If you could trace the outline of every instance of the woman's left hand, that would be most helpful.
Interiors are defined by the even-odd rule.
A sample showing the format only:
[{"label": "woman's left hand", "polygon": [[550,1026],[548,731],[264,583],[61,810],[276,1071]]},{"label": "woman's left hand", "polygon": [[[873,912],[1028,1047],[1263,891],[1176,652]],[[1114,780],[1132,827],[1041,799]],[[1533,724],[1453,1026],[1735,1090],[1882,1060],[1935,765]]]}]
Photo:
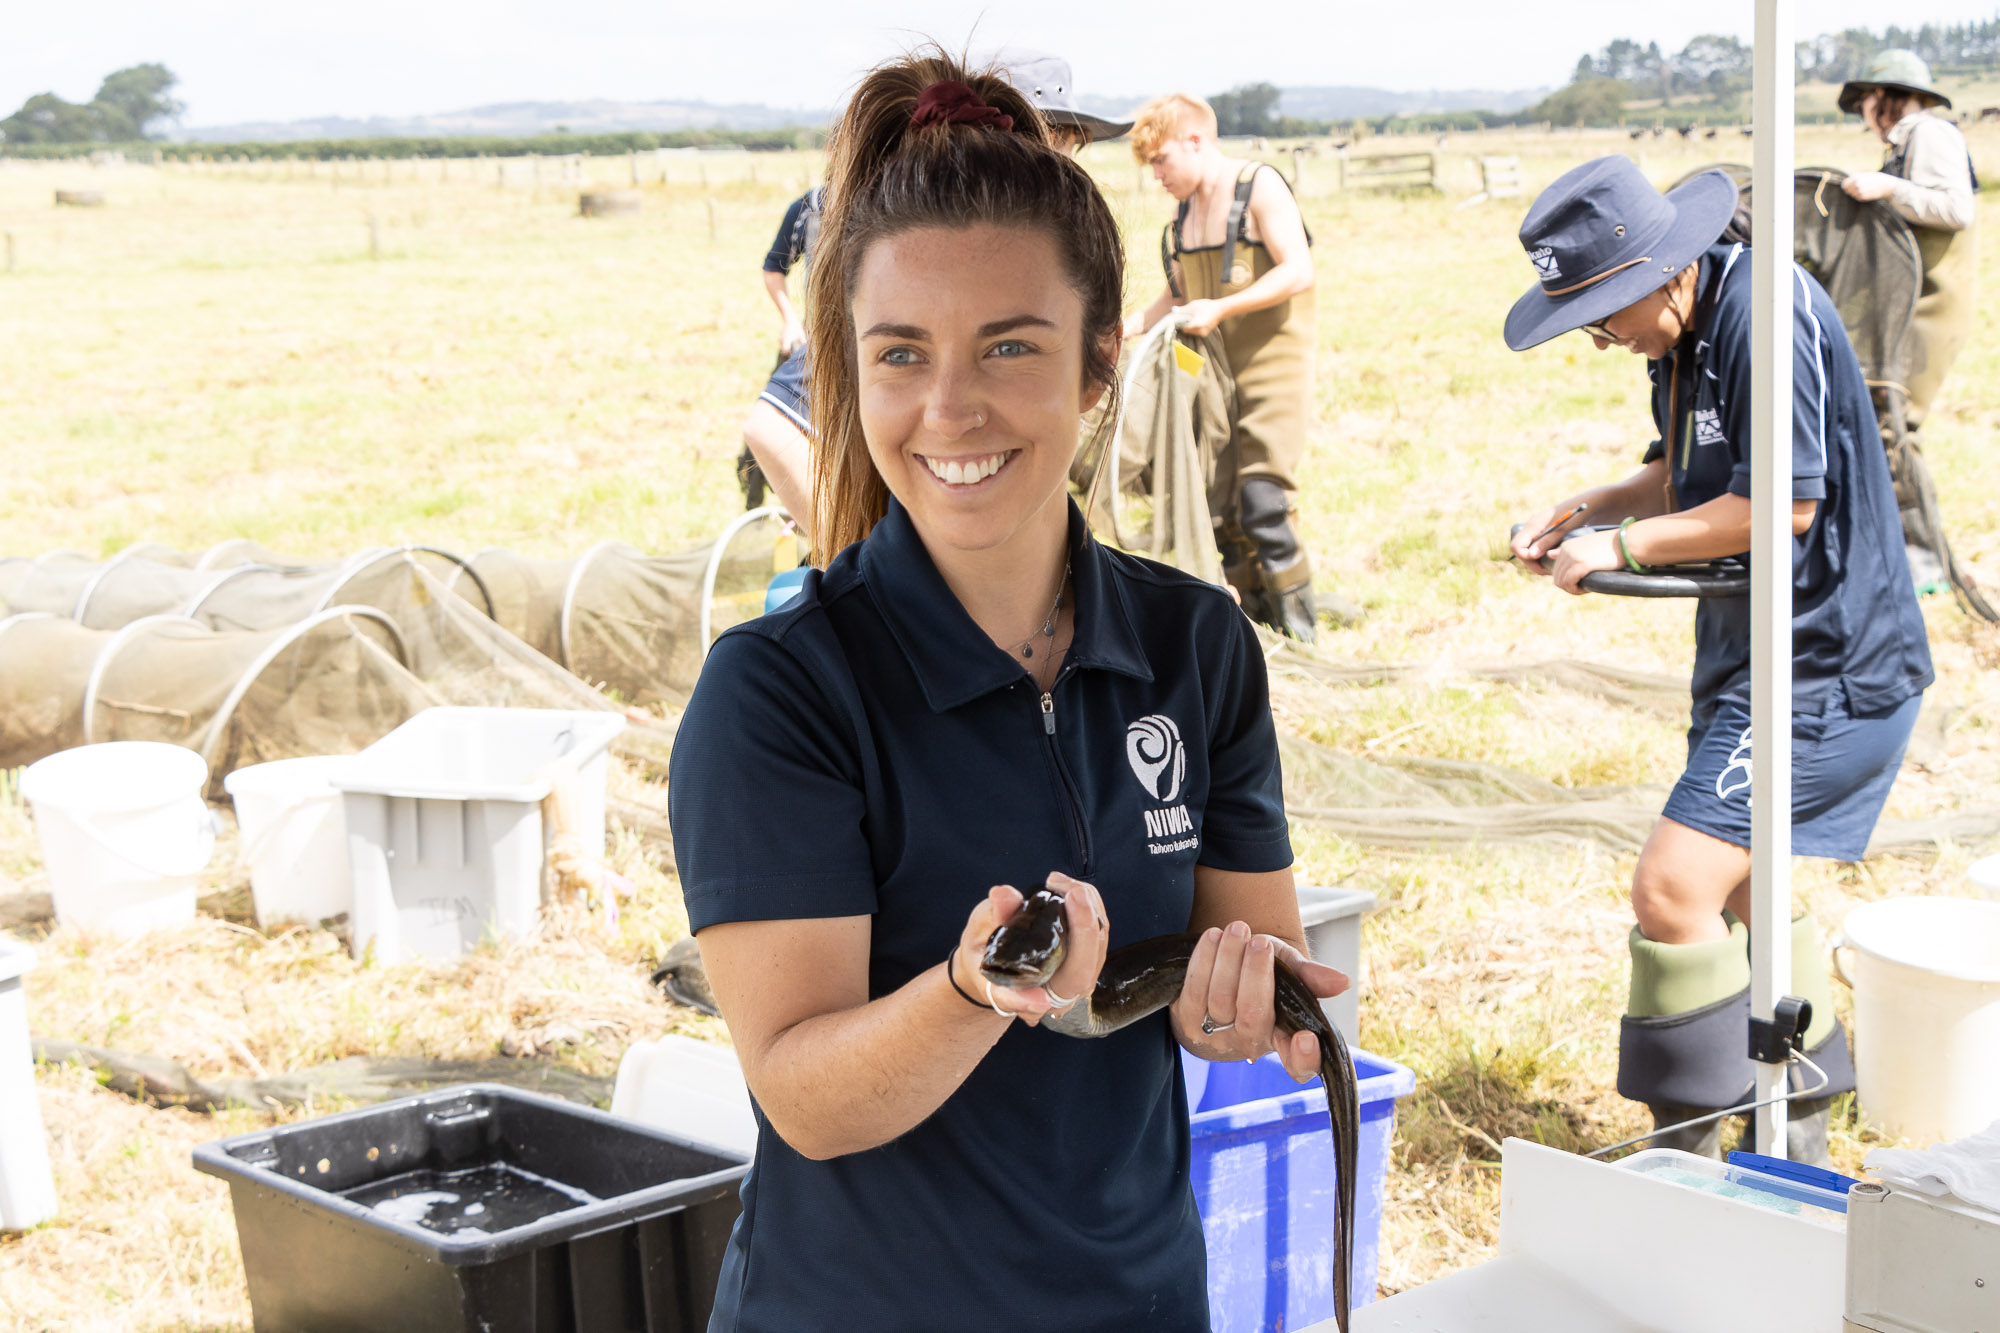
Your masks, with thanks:
[{"label": "woman's left hand", "polygon": [[1622,569],[1625,563],[1616,546],[1616,533],[1612,531],[1599,531],[1578,535],[1564,541],[1547,557],[1554,582],[1561,589],[1574,595],[1582,595],[1581,580],[1589,573]]},{"label": "woman's left hand", "polygon": [[1281,959],[1316,996],[1327,999],[1348,990],[1349,978],[1337,970],[1309,960],[1293,946],[1270,935],[1253,934],[1246,923],[1237,920],[1224,929],[1210,928],[1198,941],[1188,964],[1183,990],[1169,1010],[1178,1042],[1192,1053],[1212,1061],[1254,1060],[1275,1049],[1290,1076],[1302,1083],[1319,1074],[1319,1041],[1311,1032],[1284,1033],[1275,1022],[1275,963]]},{"label": "woman's left hand", "polygon": [[1848,196],[1861,201],[1875,201],[1889,197],[1895,189],[1898,178],[1887,173],[1876,171],[1859,173],[1848,177],[1843,181],[1841,187]]}]

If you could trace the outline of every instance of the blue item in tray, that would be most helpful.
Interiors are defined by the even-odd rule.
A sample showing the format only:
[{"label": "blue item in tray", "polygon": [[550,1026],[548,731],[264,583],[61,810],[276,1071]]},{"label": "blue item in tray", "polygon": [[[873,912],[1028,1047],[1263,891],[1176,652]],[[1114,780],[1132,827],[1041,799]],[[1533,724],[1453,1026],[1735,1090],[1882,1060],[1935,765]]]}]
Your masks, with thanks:
[{"label": "blue item in tray", "polygon": [[[1757,1153],[1733,1151],[1727,1155],[1727,1164],[1771,1178],[1763,1186],[1770,1191],[1844,1212],[1844,1204],[1821,1196],[1819,1190],[1843,1197],[1860,1181],[1830,1170]],[[1785,1190],[1785,1183],[1810,1187],[1813,1194]]]},{"label": "blue item in tray", "polygon": [[[1333,1229],[1337,1212],[1334,1152],[1320,1080],[1296,1085],[1273,1054],[1250,1064],[1212,1064],[1182,1053],[1191,1113],[1191,1176],[1207,1247],[1209,1298],[1213,1333],[1282,1333],[1332,1318]],[[1374,1300],[1384,1190],[1396,1099],[1414,1090],[1414,1073],[1397,1063],[1354,1049],[1360,1108],[1353,1272],[1354,1305]]]}]

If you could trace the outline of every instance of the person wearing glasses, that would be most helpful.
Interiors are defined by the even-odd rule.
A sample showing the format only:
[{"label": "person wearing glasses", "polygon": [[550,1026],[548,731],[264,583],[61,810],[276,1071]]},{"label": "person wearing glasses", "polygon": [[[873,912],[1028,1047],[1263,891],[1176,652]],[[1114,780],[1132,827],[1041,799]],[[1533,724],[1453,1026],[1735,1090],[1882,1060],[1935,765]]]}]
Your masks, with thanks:
[{"label": "person wearing glasses", "polygon": [[[1537,279],[1507,315],[1504,338],[1515,351],[1579,330],[1601,351],[1617,348],[1646,359],[1654,438],[1636,472],[1529,514],[1512,539],[1513,555],[1573,595],[1587,574],[1746,556],[1751,535],[1752,249],[1720,240],[1737,202],[1736,185],[1721,171],[1703,172],[1663,196],[1627,157],[1606,156],[1569,171],[1536,199],[1519,232]],[[1811,275],[1792,265],[1793,852],[1845,861],[1861,858],[1899,766],[1932,670],[1925,632],[1903,558],[1901,525],[1866,383],[1833,302]],[[1631,990],[1620,1038],[1619,1093],[1648,1105],[1660,1127],[1749,1102],[1754,1073],[1746,1054],[1751,790],[1750,601],[1732,597],[1698,602],[1687,764],[1642,852],[1634,875]],[[1794,922],[1792,992],[1814,1002],[1806,1049],[1829,1081],[1791,1109],[1790,1156],[1823,1162],[1830,1097],[1854,1087],[1852,1062],[1827,989],[1824,955],[1808,918]],[[1715,1153],[1720,1120],[1656,1138],[1655,1144]],[[1811,1091],[1819,1079],[1794,1069],[1791,1088]]]}]

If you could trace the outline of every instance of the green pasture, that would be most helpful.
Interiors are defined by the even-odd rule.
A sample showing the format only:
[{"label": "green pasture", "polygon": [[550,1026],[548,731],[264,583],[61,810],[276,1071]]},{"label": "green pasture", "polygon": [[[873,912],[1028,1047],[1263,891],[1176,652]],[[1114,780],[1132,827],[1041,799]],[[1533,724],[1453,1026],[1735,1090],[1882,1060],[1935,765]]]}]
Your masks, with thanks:
[{"label": "green pasture", "polygon": [[[663,154],[667,178],[643,169],[636,216],[581,219],[580,190],[629,184],[629,160],[361,164],[122,167],[0,161],[0,225],[13,266],[0,273],[0,556],[72,548],[100,558],[142,539],[194,550],[237,535],[306,559],[395,542],[569,556],[607,538],[663,553],[705,540],[743,506],[733,473],[741,419],[770,368],[778,325],[756,274],[784,205],[821,170],[813,153]],[[1545,686],[1499,683],[1468,669],[1571,657],[1684,675],[1692,652],[1687,605],[1565,597],[1489,558],[1511,518],[1634,465],[1649,438],[1642,365],[1572,335],[1520,356],[1500,342],[1501,318],[1532,276],[1515,236],[1527,197],[1470,205],[1483,155],[1518,155],[1529,194],[1588,156],[1627,150],[1662,184],[1709,160],[1749,161],[1751,139],[1493,132],[1366,142],[1356,151],[1436,151],[1441,194],[1342,194],[1330,148],[1271,155],[1296,170],[1320,272],[1317,413],[1298,504],[1320,577],[1369,608],[1362,626],[1325,635],[1324,657],[1416,666],[1397,680],[1280,697],[1281,726],[1357,756],[1488,760],[1570,787],[1662,783],[1678,772],[1684,718]],[[1367,927],[1362,1044],[1418,1069],[1419,1090],[1401,1106],[1381,1279],[1397,1290],[1490,1254],[1498,1216],[1498,1140],[1512,1133],[1574,1148],[1637,1132],[1638,1115],[1612,1091],[1631,858],[1569,845],[1387,853],[1302,828],[1300,877],[1373,890],[1384,905]],[[674,1028],[722,1041],[727,1034],[648,993],[644,965],[686,928],[672,876],[628,833],[613,858],[645,891],[614,935],[561,921],[534,947],[495,950],[449,968],[355,966],[324,930],[261,935],[247,923],[242,873],[221,854],[198,928],[119,948],[33,926],[44,959],[28,990],[38,1034],[171,1056],[203,1075],[263,1075],[361,1052],[461,1058],[539,1050],[590,1074],[609,1073],[624,1042]],[[187,1169],[189,1145],[266,1122],[258,1111],[211,1117],[135,1104],[71,1068],[40,1073],[65,1213],[55,1224],[0,1242],[1,1322],[27,1329],[248,1329],[248,1310],[224,1188]],[[2000,703],[1994,635],[1935,598],[1926,607],[1941,678],[1890,813],[1927,816],[1991,798]],[[1955,545],[2000,576],[2000,343],[1989,304],[1925,434]],[[1800,867],[1801,901],[1830,927],[1852,903],[1892,892],[1955,892],[1971,849],[1944,847],[1935,858]],[[1151,299],[1167,199],[1115,144],[1087,155],[1128,233],[1130,303]],[[28,814],[0,785],[0,890],[38,887]],[[1798,160],[1865,170],[1880,152],[1852,128],[1800,128]],[[2000,128],[1970,128],[1980,174],[2000,181]],[[1868,1141],[1844,1109],[1836,1160],[1854,1166]],[[103,208],[55,208],[55,190],[102,190]]]}]

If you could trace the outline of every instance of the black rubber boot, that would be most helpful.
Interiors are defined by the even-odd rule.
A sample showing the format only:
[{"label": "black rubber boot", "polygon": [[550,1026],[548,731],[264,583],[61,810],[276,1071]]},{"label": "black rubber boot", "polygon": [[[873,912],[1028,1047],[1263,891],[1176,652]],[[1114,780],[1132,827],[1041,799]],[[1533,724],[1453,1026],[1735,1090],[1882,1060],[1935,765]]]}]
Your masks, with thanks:
[{"label": "black rubber boot", "polygon": [[1317,609],[1312,591],[1310,561],[1295,532],[1287,493],[1275,482],[1255,476],[1242,484],[1237,501],[1240,528],[1254,550],[1263,592],[1262,616],[1252,612],[1253,618],[1282,633],[1310,644],[1316,637]]},{"label": "black rubber boot", "polygon": [[[1727,1117],[1656,1134],[1644,1148],[1670,1148],[1717,1160],[1721,1159],[1720,1139]],[[1684,1121],[1708,1114],[1711,1108],[1690,1107],[1666,1103],[1648,1105],[1656,1128],[1677,1125]]]},{"label": "black rubber boot", "polygon": [[746,443],[738,459],[736,467],[739,485],[745,495],[746,511],[763,506],[768,486],[767,481],[754,454]]},{"label": "black rubber boot", "polygon": [[[1648,1104],[1657,1126],[1743,1103],[1743,1090],[1753,1079],[1746,1043],[1751,997],[1748,988],[1698,1009],[1665,1015],[1641,1017],[1625,1016],[1621,1021],[1617,1090],[1622,1096]],[[1721,1119],[1655,1139],[1653,1146],[1677,1147],[1709,1156],[1719,1156]]]}]

